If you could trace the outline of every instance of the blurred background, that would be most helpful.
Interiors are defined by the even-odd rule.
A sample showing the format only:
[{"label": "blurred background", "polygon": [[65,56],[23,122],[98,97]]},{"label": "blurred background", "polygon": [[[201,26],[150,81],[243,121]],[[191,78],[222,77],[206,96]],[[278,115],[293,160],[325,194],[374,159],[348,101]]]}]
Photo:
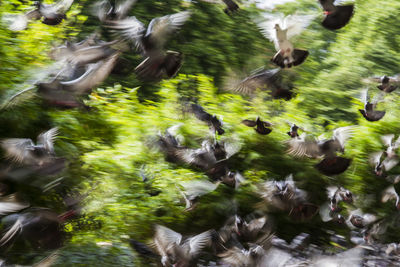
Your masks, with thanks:
[{"label": "blurred background", "polygon": [[[0,110],[0,138],[30,138],[35,141],[39,133],[58,126],[59,135],[55,141],[55,153],[67,160],[67,167],[61,173],[45,178],[51,181],[62,178],[61,184],[45,191],[33,183],[22,182],[17,185],[33,207],[47,207],[59,213],[65,212],[65,204],[59,192],[72,191],[87,195],[81,203],[82,215],[62,225],[68,236],[53,266],[149,266],[155,264],[142,259],[129,245],[129,238],[145,243],[151,240],[155,224],[161,224],[184,234],[192,234],[211,229],[219,229],[231,215],[238,214],[244,216],[254,211],[260,199],[257,195],[258,184],[267,180],[281,180],[291,173],[298,187],[309,192],[310,202],[320,206],[327,201],[326,186],[340,184],[353,192],[358,207],[381,218],[398,215],[395,205],[381,202],[382,191],[390,185],[385,179],[377,177],[369,161],[370,153],[385,149],[379,136],[400,133],[400,99],[397,92],[387,95],[379,107],[387,113],[381,121],[367,122],[358,111],[363,105],[359,98],[362,89],[377,86],[364,83],[363,79],[373,76],[396,75],[400,68],[400,2],[396,0],[356,0],[354,17],[347,26],[337,31],[328,31],[320,25],[324,13],[316,0],[280,1],[239,2],[240,10],[230,17],[225,13],[223,4],[178,0],[139,0],[129,13],[147,25],[152,18],[191,9],[191,17],[167,44],[168,49],[184,53],[183,65],[176,77],[158,82],[144,82],[138,79],[133,70],[142,59],[138,53],[122,53],[123,64],[83,100],[88,109],[61,109],[45,105],[40,97],[34,96],[14,106]],[[25,31],[11,32],[4,21],[0,29],[0,98],[4,101],[14,94],[30,85],[29,81],[52,63],[49,55],[53,48],[64,44],[66,40],[77,42],[98,31],[106,42],[114,38],[101,27],[98,18],[91,13],[95,1],[81,0],[73,3],[62,23],[52,27],[33,20]],[[179,133],[184,137],[184,146],[199,147],[203,139],[210,136],[208,126],[182,112],[181,99],[199,102],[210,114],[216,114],[222,118],[226,137],[233,139],[242,149],[231,158],[231,167],[240,172],[246,180],[236,189],[223,185],[202,198],[194,210],[187,212],[178,187],[183,182],[208,178],[204,173],[195,169],[166,161],[164,155],[153,147],[154,137],[171,126],[182,123]],[[275,68],[269,60],[276,52],[272,43],[262,35],[254,21],[266,12],[289,14],[297,12],[315,15],[315,19],[295,40],[296,47],[306,49],[310,52],[305,64],[285,71],[285,77],[293,83],[295,96],[291,100],[275,99],[265,90],[252,97],[238,95],[226,90],[232,77],[243,78],[257,68]],[[315,160],[295,158],[286,154],[289,126],[288,122],[295,123],[316,136],[323,134],[328,138],[336,127],[357,125],[344,153],[352,162],[346,172],[333,177],[324,176],[314,168]],[[348,226],[322,221],[318,214],[306,222],[293,221],[284,213],[273,214],[276,235],[288,241],[302,232],[310,234],[313,243],[330,250],[339,249],[329,239],[329,234],[336,233],[350,239]],[[1,253],[9,262],[28,265],[40,260],[51,252],[16,246]],[[3,0],[0,4],[0,16],[26,11],[34,2],[23,0]],[[240,123],[245,119],[254,119],[258,116],[273,124],[271,134],[262,136]],[[388,230],[382,239],[383,243],[399,241],[399,231]],[[148,178],[148,182],[142,182],[141,170]],[[27,179],[42,179],[39,173]],[[395,167],[390,172],[395,175],[400,170]],[[8,164],[2,153],[3,167]]]}]

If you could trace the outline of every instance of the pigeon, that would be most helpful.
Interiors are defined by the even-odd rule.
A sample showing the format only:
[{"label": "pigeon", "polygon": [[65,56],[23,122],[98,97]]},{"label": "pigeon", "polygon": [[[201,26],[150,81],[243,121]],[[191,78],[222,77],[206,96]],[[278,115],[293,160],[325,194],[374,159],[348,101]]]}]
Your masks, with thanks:
[{"label": "pigeon", "polygon": [[138,20],[134,17],[129,17],[118,20],[107,20],[105,26],[119,33],[122,39],[132,42],[141,50],[144,56],[144,60],[134,69],[137,75],[144,80],[157,81],[166,76],[170,78],[176,75],[182,64],[183,55],[179,52],[171,51],[165,51],[164,47],[168,37],[180,28],[189,18],[191,14],[189,11],[184,11],[175,14],[154,18],[150,23],[147,28]]},{"label": "pigeon", "polygon": [[34,249],[55,249],[61,247],[63,243],[64,237],[60,221],[57,214],[48,209],[42,208],[33,208],[19,213],[15,213],[7,216],[2,219],[2,223],[5,227],[5,231],[0,239],[0,247],[8,246],[18,239],[22,239],[28,242]]},{"label": "pigeon", "polygon": [[295,124],[294,123],[290,123],[290,128],[289,132],[286,133],[292,138],[294,138],[299,137],[298,130],[300,129],[302,129]]},{"label": "pigeon", "polygon": [[346,222],[349,227],[354,229],[355,228],[364,228],[377,220],[377,217],[375,215],[369,214],[363,214],[360,209],[358,209],[350,212],[348,219]]},{"label": "pigeon", "polygon": [[381,95],[379,95],[373,99],[370,103],[370,98],[368,92],[368,90],[364,90],[362,96],[362,100],[364,104],[364,109],[359,110],[360,112],[367,121],[378,121],[383,118],[386,112],[385,111],[381,111],[375,110],[377,105],[377,103],[381,101]]},{"label": "pigeon", "polygon": [[321,173],[328,175],[335,175],[344,172],[350,164],[351,160],[343,157],[336,156],[336,151],[344,152],[344,148],[345,142],[351,137],[353,126],[347,126],[345,127],[338,128],[333,131],[333,135],[331,139],[327,139],[319,140],[312,136],[305,133],[301,134],[299,137],[293,138],[287,141],[289,146],[288,153],[296,157],[307,157],[314,158],[325,157],[322,161],[315,166]]},{"label": "pigeon", "polygon": [[348,203],[352,203],[353,201],[353,197],[352,193],[348,190],[340,186],[330,186],[328,187],[327,188],[327,192],[328,198],[330,201],[330,207],[332,211],[337,211],[335,210],[339,209],[338,204],[342,201]]},{"label": "pigeon", "polygon": [[29,20],[37,20],[43,18],[42,23],[49,25],[57,25],[61,23],[63,19],[67,19],[65,14],[69,9],[73,2],[73,0],[60,0],[52,4],[44,4],[39,1],[34,2],[35,9],[28,12],[22,15],[17,16],[9,27],[10,30],[15,31],[20,31],[26,29],[28,24]]},{"label": "pigeon", "polygon": [[261,236],[265,237],[266,234],[270,235],[272,230],[271,224],[268,220],[268,218],[264,216],[259,218],[254,218],[248,222],[239,216],[235,215],[234,225],[233,227],[235,232],[238,236],[238,239],[242,242],[254,242],[260,238]]},{"label": "pigeon", "polygon": [[129,0],[121,1],[123,0],[117,1],[101,0],[96,3],[93,7],[93,12],[99,19],[99,20],[103,22],[109,20],[120,20],[125,18],[130,10],[137,1],[138,0]]},{"label": "pigeon", "polygon": [[395,136],[392,134],[388,134],[390,135],[385,135],[381,137],[383,144],[387,147],[386,151],[375,152],[371,154],[370,159],[370,163],[375,166],[374,170],[376,175],[381,176],[386,172],[389,171],[399,163],[399,160],[396,151],[400,145],[400,136],[394,143],[393,141]]},{"label": "pigeon", "polygon": [[354,6],[353,4],[345,5],[335,5],[335,0],[319,0],[319,2],[323,8],[325,17],[324,18],[322,22],[322,25],[326,28],[330,30],[337,30],[345,26],[350,20],[353,15],[354,11]]},{"label": "pigeon", "polygon": [[266,17],[267,20],[258,24],[258,25],[265,37],[274,42],[277,52],[272,59],[273,63],[282,68],[288,68],[302,64],[306,59],[309,54],[307,50],[295,49],[290,40],[293,36],[300,34],[300,32],[310,24],[313,18],[312,16],[306,15],[302,16],[298,15],[291,15],[284,18],[283,16]]},{"label": "pigeon", "polygon": [[255,120],[246,119],[242,121],[242,125],[243,124],[249,127],[255,127],[254,129],[258,134],[263,135],[269,135],[267,134],[271,133],[272,129],[270,128],[272,125],[271,123],[264,121],[261,120],[260,117],[256,117],[258,118]]},{"label": "pigeon", "polygon": [[194,114],[196,118],[203,122],[207,123],[211,131],[220,135],[224,134],[226,132],[225,131],[222,127],[222,121],[218,119],[216,115],[212,115],[206,112],[203,107],[197,104],[191,104],[189,108],[189,111]]},{"label": "pigeon", "polygon": [[292,218],[296,220],[302,221],[307,220],[313,217],[318,211],[318,207],[314,204],[308,203],[307,198],[307,193],[303,190],[297,188],[293,180],[293,176],[289,174],[284,181],[268,181],[261,184],[259,192],[260,197],[263,199],[262,206],[267,206],[267,208],[271,208],[279,210],[287,211]]},{"label": "pigeon", "polygon": [[41,134],[37,137],[37,144],[34,144],[31,139],[27,139],[11,138],[2,140],[1,145],[6,152],[6,156],[11,162],[18,163],[26,165],[32,165],[41,166],[46,164],[50,164],[55,158],[54,147],[54,141],[58,132],[58,128],[53,128]]},{"label": "pigeon", "polygon": [[232,267],[245,267],[262,266],[261,263],[266,252],[263,247],[255,244],[250,244],[250,249],[241,249],[237,247],[233,247],[222,253],[217,256],[222,258],[222,261]]},{"label": "pigeon", "polygon": [[156,225],[155,228],[154,243],[157,251],[161,257],[161,263],[165,266],[170,266],[170,265],[182,267],[190,267],[193,262],[202,250],[209,246],[211,242],[211,238],[212,230],[209,230],[195,236],[186,238],[183,238],[182,235],[166,227],[160,225]]}]

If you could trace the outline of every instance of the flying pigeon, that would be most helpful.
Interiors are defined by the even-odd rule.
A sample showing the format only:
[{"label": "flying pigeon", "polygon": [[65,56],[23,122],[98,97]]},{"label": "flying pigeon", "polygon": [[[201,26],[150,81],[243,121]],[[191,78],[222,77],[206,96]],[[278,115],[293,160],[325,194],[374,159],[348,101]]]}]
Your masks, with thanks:
[{"label": "flying pigeon", "polygon": [[377,105],[381,100],[382,96],[378,94],[370,103],[370,98],[368,93],[368,89],[367,89],[362,92],[362,100],[364,104],[364,109],[359,109],[360,112],[367,121],[378,121],[383,118],[386,112],[385,111],[381,111],[375,110]]},{"label": "flying pigeon", "polygon": [[288,153],[297,157],[307,157],[314,158],[325,157],[322,161],[315,166],[319,171],[327,175],[332,175],[339,174],[345,171],[350,164],[351,160],[343,157],[336,156],[336,151],[343,152],[345,143],[352,135],[352,126],[347,126],[345,127],[338,128],[333,131],[333,135],[331,139],[325,139],[319,140],[312,136],[304,133],[298,137],[289,139],[287,142],[289,146]]},{"label": "flying pigeon", "polygon": [[249,127],[255,127],[254,129],[258,134],[265,135],[269,135],[267,134],[271,133],[272,129],[270,128],[272,125],[271,123],[261,120],[260,117],[256,117],[258,118],[255,120],[246,119],[242,121],[242,125],[243,124]]},{"label": "flying pigeon", "polygon": [[310,24],[314,16],[306,15],[301,16],[299,15],[292,15],[285,17],[281,16],[270,17],[266,17],[267,20],[258,24],[259,27],[264,36],[274,42],[277,52],[272,59],[273,63],[282,68],[288,68],[302,64],[309,54],[307,50],[295,49],[290,39],[296,35],[300,34],[302,30]]},{"label": "flying pigeon", "polygon": [[330,30],[336,30],[341,28],[345,26],[350,20],[353,15],[354,11],[354,6],[353,4],[343,5],[335,5],[335,0],[319,0],[320,3],[324,11],[324,15],[325,15],[323,22],[322,20],[322,25],[326,28]]}]

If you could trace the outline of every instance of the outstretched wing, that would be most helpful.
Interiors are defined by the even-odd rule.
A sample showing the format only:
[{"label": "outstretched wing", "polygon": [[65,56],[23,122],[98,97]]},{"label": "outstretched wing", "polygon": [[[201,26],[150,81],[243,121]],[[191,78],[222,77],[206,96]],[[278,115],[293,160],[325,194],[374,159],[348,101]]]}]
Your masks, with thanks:
[{"label": "outstretched wing", "polygon": [[166,41],[168,36],[178,30],[189,18],[191,14],[189,11],[185,11],[177,13],[171,15],[167,15],[162,17],[156,18],[151,21],[148,27],[146,34],[147,35],[151,36],[151,42],[156,43],[158,47],[163,47]]},{"label": "outstretched wing", "polygon": [[7,158],[13,161],[13,162],[20,163],[34,159],[31,153],[34,145],[33,141],[30,139],[25,139],[11,138],[9,139],[4,139],[1,143],[2,148],[5,150],[6,154],[6,158]]},{"label": "outstretched wing", "polygon": [[54,153],[54,141],[58,133],[58,128],[56,127],[45,132],[40,134],[37,139],[37,144],[39,145],[43,145],[46,150],[51,153]]},{"label": "outstretched wing", "polygon": [[351,137],[353,132],[354,126],[344,126],[346,127],[341,127],[334,130],[333,133],[333,139],[340,144],[340,147],[343,148],[348,139]]},{"label": "outstretched wing", "polygon": [[283,21],[283,25],[282,29],[287,29],[287,37],[289,41],[292,37],[293,37],[301,33],[304,29],[308,27],[312,21],[313,20],[315,19],[315,15],[302,15],[295,14],[287,16],[286,16]]},{"label": "outstretched wing", "polygon": [[318,146],[318,144],[317,140],[313,137],[304,133],[298,138],[293,138],[287,141],[289,148],[287,152],[292,155],[296,157],[317,157],[322,155]]},{"label": "outstretched wing", "polygon": [[200,253],[206,246],[210,244],[211,240],[211,236],[212,230],[208,230],[208,231],[202,233],[198,235],[194,236],[190,238],[185,241],[185,245],[189,246],[189,252],[192,258],[193,257],[194,257]]},{"label": "outstretched wing", "polygon": [[40,10],[46,17],[46,14],[63,14],[68,11],[72,4],[74,0],[59,0],[59,1],[51,5],[45,6],[46,7]]},{"label": "outstretched wing", "polygon": [[140,47],[140,40],[142,36],[145,29],[144,25],[135,17],[128,17],[126,18],[121,20],[113,21],[106,21],[106,23],[105,27],[109,28],[113,30],[119,34],[123,39],[131,41],[135,43],[137,47]]}]

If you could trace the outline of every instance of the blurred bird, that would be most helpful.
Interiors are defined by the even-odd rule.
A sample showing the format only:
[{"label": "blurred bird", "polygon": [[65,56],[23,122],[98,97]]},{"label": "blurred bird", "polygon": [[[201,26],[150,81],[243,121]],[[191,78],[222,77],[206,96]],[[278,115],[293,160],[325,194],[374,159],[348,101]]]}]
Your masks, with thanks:
[{"label": "blurred bird", "polygon": [[261,264],[263,260],[264,256],[266,252],[261,246],[254,244],[250,244],[250,249],[241,249],[237,247],[233,247],[222,253],[218,255],[222,260],[225,263],[232,267],[244,267],[263,266],[259,264]]},{"label": "blurred bird", "polygon": [[382,101],[382,95],[377,95],[370,103],[370,98],[368,93],[368,89],[367,89],[363,91],[362,95],[362,99],[361,99],[364,104],[364,109],[359,109],[360,112],[367,121],[377,121],[381,119],[382,119],[386,112],[384,111],[379,111],[375,110],[378,103],[378,102]]},{"label": "blurred bird", "polygon": [[390,135],[385,135],[381,137],[382,142],[387,148],[385,151],[375,152],[371,154],[370,159],[370,163],[375,166],[374,170],[376,175],[381,176],[386,172],[389,171],[399,163],[399,160],[396,151],[400,145],[400,137],[393,143],[394,138],[394,134],[388,134]]},{"label": "blurred bird", "polygon": [[18,193],[13,193],[15,194],[10,194],[6,196],[0,197],[0,216],[2,216],[21,211],[22,210],[29,207],[30,203],[21,199],[20,198]]},{"label": "blurred bird", "polygon": [[295,124],[293,123],[289,123],[290,127],[289,133],[288,131],[287,134],[292,138],[300,137],[299,136],[298,131],[299,129],[303,130]]},{"label": "blurred bird", "polygon": [[17,213],[7,216],[2,219],[2,223],[5,228],[5,232],[0,239],[0,247],[9,246],[18,239],[21,239],[28,242],[33,249],[55,249],[61,247],[63,243],[63,232],[61,228],[61,222],[56,214],[49,209],[41,208],[32,208],[21,213]]},{"label": "blurred bird", "polygon": [[253,129],[259,134],[264,135],[268,135],[270,132],[271,134],[272,129],[268,128],[272,126],[272,124],[268,122],[264,121],[261,120],[259,115],[255,121],[253,120],[246,119],[242,121],[243,124],[249,127],[257,127]]},{"label": "blurred bird", "polygon": [[148,258],[156,258],[157,256],[148,246],[132,238],[130,238],[129,241],[130,246],[137,252],[142,256]]},{"label": "blurred bird", "polygon": [[324,11],[324,15],[325,15],[323,22],[322,20],[322,25],[326,28],[330,30],[336,30],[341,28],[345,26],[350,20],[353,15],[354,8],[354,4],[345,5],[341,5],[339,6],[334,4],[336,0],[319,0],[320,3]]},{"label": "blurred bird", "polygon": [[40,1],[34,2],[35,9],[28,12],[22,15],[17,16],[9,27],[10,30],[17,31],[23,30],[27,27],[29,20],[37,20],[43,18],[42,23],[49,25],[57,25],[61,23],[63,19],[67,19],[65,14],[69,9],[73,2],[73,0],[60,0],[52,4],[44,4]]},{"label": "blurred bird", "polygon": [[309,15],[299,16],[301,15],[291,15],[286,17],[280,16],[266,17],[267,20],[258,24],[258,25],[265,37],[274,42],[277,52],[272,59],[273,63],[282,68],[288,68],[302,64],[309,54],[307,50],[295,49],[293,45],[289,40],[296,35],[300,34],[302,30],[310,24],[314,17]]},{"label": "blurred bird", "polygon": [[224,134],[225,131],[222,127],[222,121],[218,119],[216,115],[212,115],[208,113],[204,110],[204,108],[197,104],[191,104],[189,110],[190,112],[194,114],[196,118],[203,122],[207,123],[210,129],[213,133],[217,133],[220,135]]},{"label": "blurred bird", "polygon": [[369,214],[363,214],[360,209],[358,209],[350,212],[347,222],[346,222],[349,227],[352,228],[364,228],[377,220],[377,217],[375,215]]},{"label": "blurred bird", "polygon": [[181,184],[185,191],[181,192],[186,204],[185,211],[189,211],[193,210],[193,209],[197,203],[200,197],[213,191],[216,190],[219,185],[220,182],[214,183],[208,182],[210,181],[198,180],[194,180],[192,181],[186,182]]},{"label": "blurred bird", "polygon": [[262,236],[263,238],[267,237],[264,235],[271,235],[272,227],[271,223],[266,216],[258,218],[253,219],[248,222],[244,219],[237,215],[235,215],[234,226],[233,224],[233,229],[238,236],[238,239],[242,242],[254,242],[258,240]]},{"label": "blurred bird", "polygon": [[58,128],[53,128],[40,134],[37,139],[37,144],[35,145],[31,139],[25,139],[11,138],[2,140],[1,145],[4,150],[5,150],[7,158],[16,163],[20,163],[26,165],[32,165],[43,166],[47,164],[51,164],[55,160],[54,145],[54,141],[58,132]]},{"label": "blurred bird", "polygon": [[182,64],[182,55],[180,52],[170,51],[165,51],[164,48],[167,38],[180,28],[189,18],[191,14],[189,11],[185,11],[174,14],[156,18],[151,21],[147,28],[138,20],[134,17],[129,17],[119,20],[108,20],[105,22],[107,27],[119,33],[123,39],[134,43],[142,52],[145,58],[136,68],[135,71],[139,77],[145,80],[157,81],[166,76],[170,78],[176,75]]},{"label": "blurred bird", "polygon": [[96,2],[94,6],[93,7],[93,12],[99,19],[99,20],[103,22],[109,20],[120,20],[126,17],[128,13],[132,7],[137,1],[138,0],[129,0],[121,1],[123,0],[116,1],[102,0],[97,2]]},{"label": "blurred bird", "polygon": [[268,181],[260,185],[259,194],[263,201],[261,205],[288,212],[290,216],[296,220],[301,220],[299,221],[307,220],[313,217],[318,211],[318,207],[312,204],[307,202],[307,193],[303,190],[297,188],[293,180],[293,176],[289,174],[284,181]]},{"label": "blurred bird", "polygon": [[157,251],[161,257],[161,263],[165,266],[169,266],[171,265],[179,267],[187,267],[192,266],[193,262],[202,250],[209,246],[211,242],[211,230],[207,231],[193,237],[183,238],[182,235],[166,227],[157,224],[155,228],[154,243]]},{"label": "blurred bird", "polygon": [[334,129],[332,138],[319,140],[312,136],[304,133],[298,137],[290,139],[287,142],[289,146],[288,153],[296,157],[307,157],[314,158],[325,157],[322,161],[315,166],[318,170],[327,175],[332,175],[339,174],[345,171],[350,164],[351,160],[343,157],[336,156],[336,151],[343,152],[345,143],[351,136],[353,127],[350,126]]},{"label": "blurred bird", "polygon": [[340,186],[331,186],[327,187],[327,192],[328,198],[330,201],[330,207],[332,211],[338,210],[338,206],[341,201],[343,201],[347,203],[352,203],[353,201],[353,197],[352,193],[348,190]]}]

